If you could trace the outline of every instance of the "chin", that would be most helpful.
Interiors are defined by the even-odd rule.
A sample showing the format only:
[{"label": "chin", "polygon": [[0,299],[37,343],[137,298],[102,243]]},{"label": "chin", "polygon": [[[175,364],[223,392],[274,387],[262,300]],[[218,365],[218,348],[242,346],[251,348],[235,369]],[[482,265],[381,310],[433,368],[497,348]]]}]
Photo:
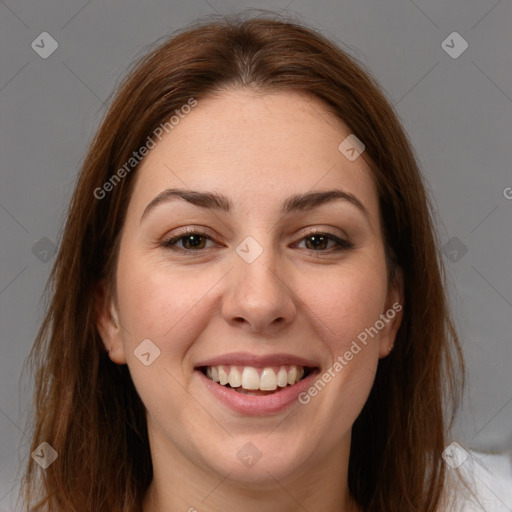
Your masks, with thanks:
[{"label": "chin", "polygon": [[230,439],[230,443],[216,454],[212,453],[208,454],[209,460],[205,460],[206,464],[215,472],[224,476],[229,474],[229,480],[248,485],[254,489],[275,488],[276,481],[281,481],[293,476],[299,468],[303,468],[306,461],[305,453],[309,453],[303,443],[290,439],[286,442],[279,438],[271,439],[265,435],[253,436],[254,441],[250,441],[251,436],[244,435],[235,440]]}]

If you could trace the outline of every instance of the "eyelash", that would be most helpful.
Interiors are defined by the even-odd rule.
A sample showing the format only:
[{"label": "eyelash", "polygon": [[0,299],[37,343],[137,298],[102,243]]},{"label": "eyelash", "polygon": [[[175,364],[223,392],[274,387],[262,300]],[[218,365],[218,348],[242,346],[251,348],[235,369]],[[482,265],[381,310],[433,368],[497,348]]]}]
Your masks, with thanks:
[{"label": "eyelash", "polygon": [[[192,249],[184,249],[175,245],[179,241],[193,235],[198,235],[209,240],[214,241],[207,233],[200,230],[200,229],[195,228],[193,229],[187,229],[184,233],[161,242],[161,247],[174,251],[189,254],[201,252],[208,249],[200,249],[196,250]],[[351,249],[355,246],[351,242],[341,239],[330,233],[317,230],[313,230],[299,240],[299,242],[314,236],[321,236],[326,238],[331,241],[335,242],[339,246],[328,250],[319,250],[307,249],[312,252],[329,253]]]}]

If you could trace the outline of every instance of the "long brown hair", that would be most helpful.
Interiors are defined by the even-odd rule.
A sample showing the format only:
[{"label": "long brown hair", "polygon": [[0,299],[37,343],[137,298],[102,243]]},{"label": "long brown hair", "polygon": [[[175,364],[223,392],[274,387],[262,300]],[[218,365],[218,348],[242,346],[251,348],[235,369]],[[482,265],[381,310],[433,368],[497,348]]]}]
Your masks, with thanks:
[{"label": "long brown hair", "polygon": [[404,318],[391,354],[380,361],[374,385],[366,405],[354,424],[349,465],[349,489],[364,511],[381,512],[397,511],[434,512],[440,505],[445,483],[445,471],[441,455],[445,447],[446,425],[452,422],[459,389],[464,376],[462,353],[450,314],[444,287],[444,272],[429,202],[412,148],[393,110],[369,72],[356,60],[306,24],[274,15],[270,17],[214,16],[187,27],[141,58],[120,87],[90,147],[74,191],[58,253],[49,281],[47,312],[29,358],[36,377],[32,450],[45,440],[58,452],[58,460],[43,471],[29,458],[22,494],[24,503],[34,511],[71,512],[138,512],[153,473],[143,406],[126,367],[111,363],[95,326],[94,292],[101,279],[113,285],[120,233],[136,172],[136,166],[99,200],[96,193],[166,119],[187,102],[224,89],[250,87],[260,91],[299,90],[319,99],[364,142],[377,186],[390,275],[400,267],[404,282]]}]

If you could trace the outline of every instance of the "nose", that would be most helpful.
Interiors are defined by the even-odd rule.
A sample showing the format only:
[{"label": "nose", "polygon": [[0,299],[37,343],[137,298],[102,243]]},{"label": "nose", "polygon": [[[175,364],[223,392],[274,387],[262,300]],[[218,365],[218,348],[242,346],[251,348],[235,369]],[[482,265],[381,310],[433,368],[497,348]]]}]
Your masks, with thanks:
[{"label": "nose", "polygon": [[222,306],[222,315],[226,322],[235,327],[242,327],[250,331],[271,333],[281,329],[290,324],[296,316],[296,304],[297,298],[293,291],[293,286],[274,250],[265,248],[262,253],[255,261],[248,263],[234,251],[234,267],[227,277],[227,287]]}]

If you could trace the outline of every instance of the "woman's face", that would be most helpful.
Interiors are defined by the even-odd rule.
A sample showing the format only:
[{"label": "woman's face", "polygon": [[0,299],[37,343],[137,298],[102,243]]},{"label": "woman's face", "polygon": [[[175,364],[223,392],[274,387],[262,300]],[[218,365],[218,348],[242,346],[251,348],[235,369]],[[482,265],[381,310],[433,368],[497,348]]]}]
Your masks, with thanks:
[{"label": "woman's face", "polygon": [[[379,357],[387,356],[400,323],[400,291],[388,284],[376,189],[364,154],[350,161],[338,147],[351,131],[317,100],[292,91],[265,94],[239,89],[201,100],[145,157],[137,174],[122,233],[117,270],[117,304],[109,306],[121,326],[110,325],[107,312],[98,326],[114,362],[128,365],[134,384],[145,406],[154,466],[225,475],[244,483],[283,481],[313,469],[317,479],[326,471],[343,471],[348,460],[351,427],[370,393]],[[228,379],[229,387],[213,380]],[[184,197],[167,191],[178,188]]]}]

